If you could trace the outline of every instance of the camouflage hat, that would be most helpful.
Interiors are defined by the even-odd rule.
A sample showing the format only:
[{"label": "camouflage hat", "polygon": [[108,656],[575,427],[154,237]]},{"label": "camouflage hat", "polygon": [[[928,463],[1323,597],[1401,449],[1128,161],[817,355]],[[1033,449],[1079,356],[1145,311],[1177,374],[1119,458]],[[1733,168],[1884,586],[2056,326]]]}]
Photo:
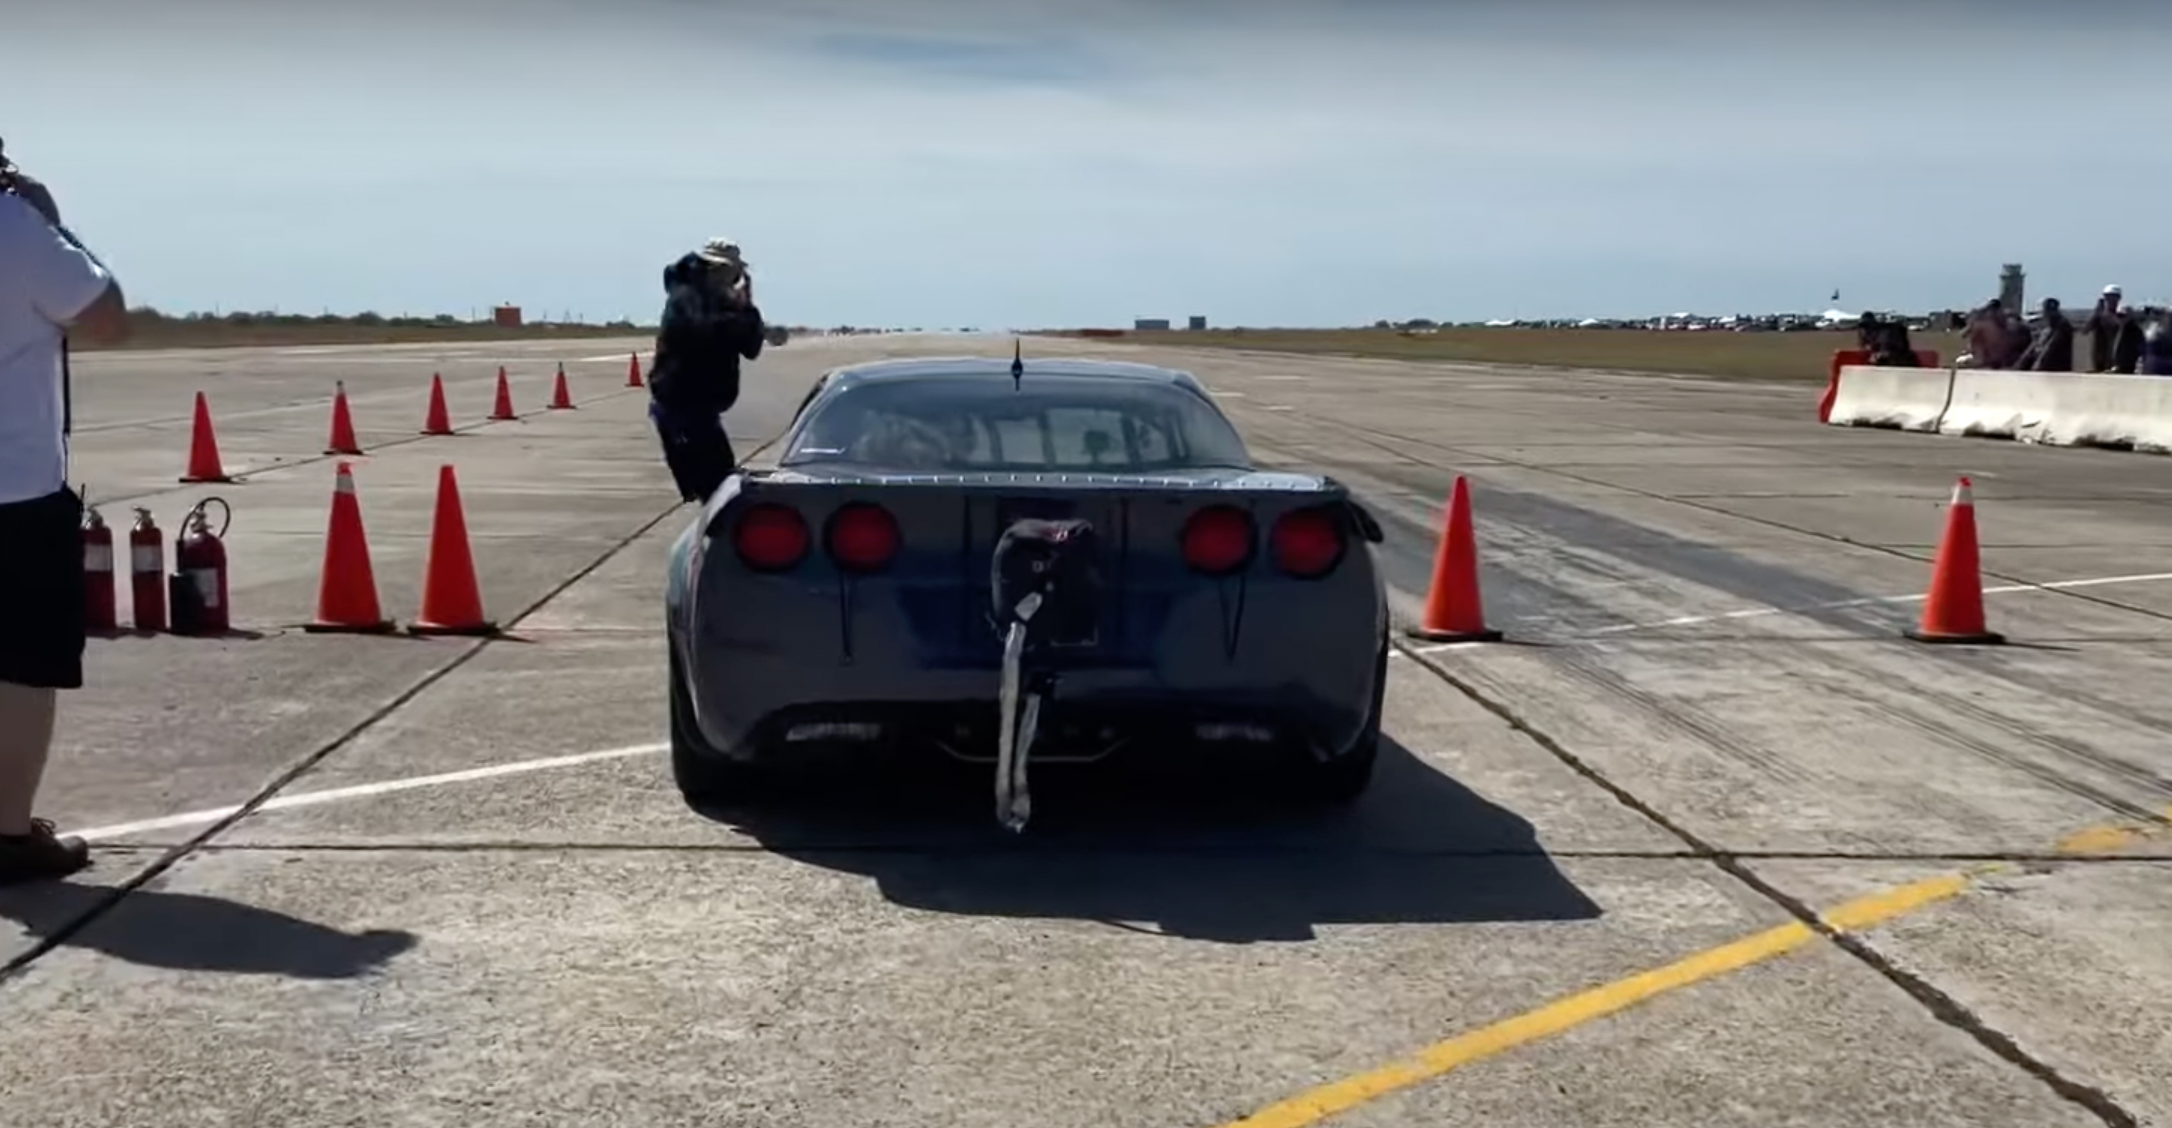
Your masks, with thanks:
[{"label": "camouflage hat", "polygon": [[741,269],[747,266],[740,248],[736,242],[728,238],[718,237],[710,240],[699,250],[695,253],[698,258],[712,265],[726,265]]}]

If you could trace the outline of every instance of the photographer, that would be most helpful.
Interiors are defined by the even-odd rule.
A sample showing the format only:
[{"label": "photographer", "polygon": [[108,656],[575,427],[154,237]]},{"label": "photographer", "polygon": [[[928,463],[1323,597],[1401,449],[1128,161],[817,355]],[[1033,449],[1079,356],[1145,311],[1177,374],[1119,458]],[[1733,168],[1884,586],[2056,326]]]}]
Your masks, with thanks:
[{"label": "photographer", "polygon": [[651,417],[657,427],[666,462],[685,501],[705,502],[737,466],[721,416],[735,404],[739,394],[741,360],[756,360],[765,344],[766,327],[753,298],[751,279],[738,247],[726,239],[716,239],[669,265],[663,274],[667,295],[648,383],[652,396]]},{"label": "photographer", "polygon": [[88,847],[81,839],[59,837],[50,821],[33,817],[33,806],[52,744],[58,691],[82,686],[85,642],[81,499],[67,487],[69,410],[64,334],[72,330],[101,341],[117,341],[125,329],[125,302],[121,289],[104,267],[63,227],[50,192],[0,157],[0,547],[0,613],[7,621],[0,633],[0,885],[64,877],[89,865]]}]

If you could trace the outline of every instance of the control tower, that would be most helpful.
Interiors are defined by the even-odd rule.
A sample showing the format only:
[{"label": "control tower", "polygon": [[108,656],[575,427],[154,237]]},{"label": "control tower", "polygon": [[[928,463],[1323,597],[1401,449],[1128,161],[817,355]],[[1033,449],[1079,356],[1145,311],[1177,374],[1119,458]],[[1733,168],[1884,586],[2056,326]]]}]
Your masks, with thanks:
[{"label": "control tower", "polygon": [[2025,275],[2022,265],[2018,263],[2009,263],[2002,266],[1999,282],[1999,295],[2002,306],[2008,311],[2024,312],[2025,292]]}]

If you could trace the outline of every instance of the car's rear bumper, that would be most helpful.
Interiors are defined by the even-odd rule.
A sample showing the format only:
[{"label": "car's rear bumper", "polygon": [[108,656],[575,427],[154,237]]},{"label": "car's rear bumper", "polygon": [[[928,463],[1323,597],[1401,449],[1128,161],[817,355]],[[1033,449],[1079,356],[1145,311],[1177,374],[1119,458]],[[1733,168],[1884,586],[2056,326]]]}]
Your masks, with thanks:
[{"label": "car's rear bumper", "polygon": [[[1310,666],[1335,671],[1302,683],[1228,667],[1210,676],[1175,680],[1154,669],[1084,669],[1064,672],[1043,709],[1035,745],[1035,758],[1089,760],[1123,751],[1199,743],[1244,747],[1317,749],[1332,754],[1348,748],[1366,732],[1377,697],[1378,648],[1353,651],[1347,662]],[[684,664],[696,725],[707,745],[733,758],[786,754],[796,747],[841,743],[930,748],[965,760],[994,756],[999,713],[999,671],[978,669],[871,675],[845,667],[815,673],[750,656],[709,650]]]}]

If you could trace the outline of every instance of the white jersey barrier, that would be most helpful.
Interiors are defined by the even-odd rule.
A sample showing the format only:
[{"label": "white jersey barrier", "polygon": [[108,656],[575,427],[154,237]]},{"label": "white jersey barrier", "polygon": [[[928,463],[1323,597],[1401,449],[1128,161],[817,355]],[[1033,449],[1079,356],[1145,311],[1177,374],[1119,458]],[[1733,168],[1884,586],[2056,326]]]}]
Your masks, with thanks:
[{"label": "white jersey barrier", "polygon": [[1944,368],[1901,368],[1845,366],[1841,370],[1828,421],[1832,425],[1887,428],[1926,432],[1939,430],[1955,385],[1955,370]]},{"label": "white jersey barrier", "polygon": [[2033,443],[2067,446],[2116,446],[2157,453],[2172,452],[2172,381],[2161,376],[1962,370],[1955,384],[1952,402],[1939,427],[1942,433],[2004,438]]},{"label": "white jersey barrier", "polygon": [[2129,447],[2154,453],[2172,453],[2172,379],[2157,376],[1962,369],[1924,369],[1847,366],[1842,369],[1828,423],[2007,439],[2048,445]]}]

